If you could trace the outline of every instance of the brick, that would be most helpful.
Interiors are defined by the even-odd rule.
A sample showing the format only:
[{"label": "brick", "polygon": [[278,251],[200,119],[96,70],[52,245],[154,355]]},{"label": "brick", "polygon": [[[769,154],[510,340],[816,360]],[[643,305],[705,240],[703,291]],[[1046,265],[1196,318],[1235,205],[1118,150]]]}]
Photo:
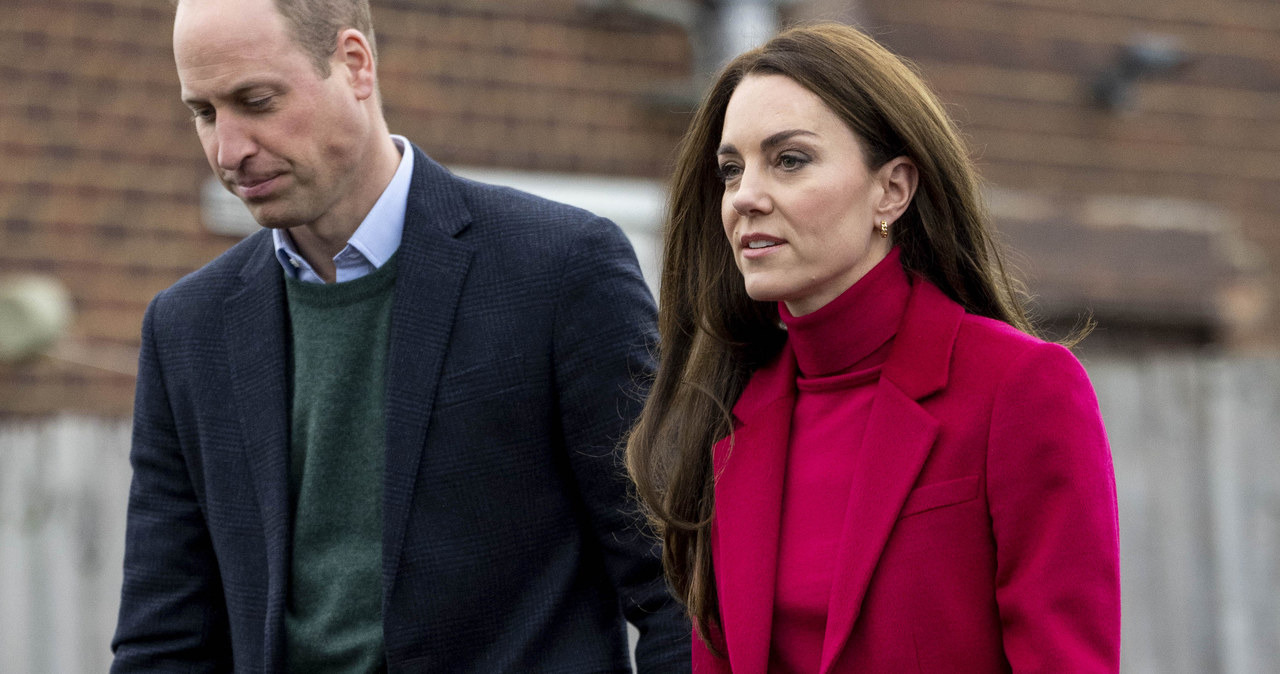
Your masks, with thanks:
[{"label": "brick", "polygon": [[[1280,26],[1280,6],[1265,2],[1166,0],[1079,0],[1065,5],[1061,0],[870,0],[862,12],[893,47],[919,63],[971,140],[984,177],[995,185],[1066,195],[1129,194],[1197,199],[1226,208],[1273,269],[1280,259],[1280,174],[1280,56],[1273,43]],[[154,0],[22,0],[0,29],[0,40],[19,46],[17,59],[0,66],[11,95],[0,103],[0,268],[52,272],[66,281],[83,313],[80,339],[127,348],[136,343],[137,323],[150,296],[233,243],[201,230],[197,190],[210,173],[178,93],[170,46],[171,8]],[[607,18],[583,10],[577,0],[514,4],[503,0],[373,0],[388,123],[446,163],[665,178],[689,116],[654,108],[646,95],[690,72],[689,40],[679,29],[656,21]],[[1198,61],[1180,78],[1142,83],[1135,112],[1121,117],[1092,108],[1082,88],[1137,31],[1176,34]],[[48,412],[69,404],[87,411],[127,414],[132,387],[86,367],[65,364],[24,370],[20,377],[0,368],[0,414]],[[1269,329],[1271,345],[1280,344],[1280,311],[1268,308],[1264,328],[1248,327],[1250,344]]]},{"label": "brick", "polygon": [[35,231],[25,238],[23,244],[4,251],[2,259],[31,262],[43,261],[58,264],[102,264],[123,267],[139,265],[170,269],[194,270],[207,262],[228,245],[223,239],[201,232],[191,236],[169,235],[130,235],[127,245],[104,246],[92,236],[61,223],[38,224]]},{"label": "brick", "polygon": [[[1169,1],[1163,0],[1133,0],[1123,3],[1115,3],[1108,0],[1076,0],[1070,4],[1074,10],[1106,16],[1131,18],[1136,19],[1218,24],[1229,27],[1257,27],[1264,30],[1280,30],[1280,8],[1273,3],[1232,0],[1212,3],[1193,2],[1188,0]],[[1063,7],[1060,0],[1020,0],[1017,4],[1033,7],[1056,9]]]},{"label": "brick", "polygon": [[[895,24],[895,30],[886,34],[896,33],[906,26],[931,26],[970,36],[971,46],[999,45],[1015,42],[1038,44],[1066,41],[1095,46],[1118,46],[1126,44],[1137,33],[1166,33],[1179,37],[1187,50],[1196,55],[1216,54],[1275,59],[1274,34],[1279,25],[1268,28],[1244,21],[1245,14],[1217,9],[1202,16],[1158,16],[1083,10],[1076,4],[1047,7],[1026,3],[965,2],[958,0],[905,0],[901,2],[878,4],[880,17]],[[930,42],[914,43],[916,49],[930,47]]]},{"label": "brick", "polygon": [[[66,412],[126,418],[132,414],[134,379],[120,375],[76,375],[66,371],[55,377],[44,376],[31,380],[11,380],[0,371],[0,417],[15,417],[40,416]],[[66,370],[83,372],[93,369],[87,366],[65,363]]]},{"label": "brick", "polygon": [[140,338],[140,328],[146,304],[127,307],[95,304],[78,310],[75,315],[75,329],[78,334],[97,338],[109,343],[137,343]]}]

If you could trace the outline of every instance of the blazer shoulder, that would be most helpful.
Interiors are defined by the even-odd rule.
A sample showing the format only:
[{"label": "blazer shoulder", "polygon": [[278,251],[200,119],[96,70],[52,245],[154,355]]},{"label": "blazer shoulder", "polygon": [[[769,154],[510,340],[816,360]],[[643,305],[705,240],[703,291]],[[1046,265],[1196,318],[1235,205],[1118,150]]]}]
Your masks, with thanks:
[{"label": "blazer shoulder", "polygon": [[471,179],[453,176],[464,202],[474,218],[473,226],[478,225],[486,229],[517,230],[528,232],[543,232],[570,238],[585,236],[602,231],[620,231],[614,223],[587,210],[509,187],[476,181]]},{"label": "blazer shoulder", "polygon": [[1083,366],[1073,352],[1065,346],[1025,333],[1004,322],[990,318],[965,314],[957,338],[955,352],[955,366],[962,368],[977,368],[986,372],[987,376],[995,380],[1002,380],[1012,375],[1016,378],[1031,376],[1036,378],[1087,379]]},{"label": "blazer shoulder", "polygon": [[262,229],[240,241],[205,265],[181,278],[171,286],[159,292],[152,301],[152,310],[160,314],[179,314],[185,316],[201,316],[214,309],[240,285],[242,275],[247,265],[268,263],[275,264],[271,231]]},{"label": "blazer shoulder", "polygon": [[1005,322],[996,319],[970,314],[966,312],[961,322],[957,343],[958,348],[962,346],[984,345],[992,350],[1009,355],[1013,355],[1049,343],[1042,339],[1026,333]]},{"label": "blazer shoulder", "polygon": [[592,248],[592,242],[622,242],[627,240],[617,224],[584,209],[558,202],[507,186],[488,183],[456,175],[415,147],[415,172],[410,195],[410,212],[406,217],[406,228],[411,216],[438,226],[444,233],[490,250],[533,250],[543,254],[560,250],[568,252]]},{"label": "blazer shoulder", "polygon": [[1015,358],[1029,350],[1055,347],[1070,351],[1065,347],[1026,333],[1002,321],[966,312],[960,323],[960,330],[956,337],[956,348],[983,352],[992,357]]},{"label": "blazer shoulder", "polygon": [[643,283],[634,249],[626,234],[613,222],[586,210],[508,187],[484,183],[457,177],[456,187],[472,220],[458,236],[459,240],[475,247],[473,274],[495,273],[509,279],[513,274],[542,283],[554,281],[558,287],[571,288],[588,277],[607,278],[621,273]]},{"label": "blazer shoulder", "polygon": [[935,391],[955,381],[971,381],[999,382],[1009,375],[1024,372],[1029,368],[1045,367],[1059,373],[1082,374],[1083,368],[1068,348],[1026,333],[1000,320],[972,314],[927,281],[917,280],[918,286],[912,299],[900,338],[905,343],[904,350],[911,358],[897,358],[897,379],[909,385],[907,389],[928,392]]}]

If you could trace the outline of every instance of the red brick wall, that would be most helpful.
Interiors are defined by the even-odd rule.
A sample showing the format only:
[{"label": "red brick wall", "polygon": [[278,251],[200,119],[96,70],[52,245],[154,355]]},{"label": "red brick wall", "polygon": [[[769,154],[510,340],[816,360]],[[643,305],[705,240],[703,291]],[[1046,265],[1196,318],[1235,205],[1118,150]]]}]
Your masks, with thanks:
[{"label": "red brick wall", "polygon": [[[1280,6],[1268,1],[1113,0],[813,0],[790,8],[794,17],[830,15],[857,21],[892,48],[917,62],[969,136],[983,173],[992,185],[1069,206],[1092,198],[1185,199],[1218,209],[1262,270],[1236,294],[1227,342],[1234,347],[1275,349],[1280,343],[1274,272],[1280,259]],[[130,412],[133,379],[116,371],[133,358],[142,311],[153,294],[224,250],[233,240],[206,233],[199,224],[198,189],[210,174],[179,96],[170,45],[171,8],[162,0],[18,0],[0,24],[0,38],[12,51],[0,68],[6,91],[0,102],[0,270],[54,274],[70,287],[78,312],[65,356],[0,367],[0,415],[33,415],[65,410],[122,416]],[[689,76],[690,52],[682,31],[657,22],[592,15],[575,0],[535,2],[373,0],[381,57],[382,86],[389,125],[447,164],[664,178],[686,117],[654,103],[651,94]],[[1137,32],[1178,37],[1195,62],[1177,78],[1139,83],[1134,110],[1120,115],[1098,109],[1088,99],[1087,85]],[[1126,244],[1112,251],[1123,268]]]},{"label": "red brick wall", "polygon": [[[69,342],[55,352],[62,356],[0,366],[0,415],[41,415],[63,410],[121,416],[131,413],[133,377],[124,373],[136,353],[141,316],[152,295],[225,250],[234,240],[205,233],[199,222],[198,189],[210,173],[179,95],[170,42],[172,10],[164,0],[19,0],[0,24],[0,40],[14,55],[0,64],[0,80],[7,85],[0,112],[0,274],[32,272],[54,275],[68,286],[78,311]],[[390,125],[444,163],[663,177],[685,118],[649,104],[649,93],[688,75],[689,45],[680,30],[654,22],[607,20],[581,10],[575,0],[534,2],[373,0],[386,110]]]},{"label": "red brick wall", "polygon": [[689,76],[689,47],[684,32],[662,24],[609,19],[580,10],[578,0],[557,0],[553,2],[435,2],[429,11],[414,9],[418,2],[374,2],[386,113],[392,130],[409,136],[437,159],[452,164],[653,177],[666,176],[675,143],[687,122],[684,116],[656,107],[649,95]]},{"label": "red brick wall", "polygon": [[[865,0],[860,11],[865,27],[895,51],[916,61],[969,138],[985,178],[994,186],[1042,195],[1057,204],[1079,204],[1093,197],[1188,200],[1221,210],[1221,221],[1204,224],[1210,239],[1170,260],[1164,273],[1173,278],[1212,258],[1232,259],[1249,268],[1248,278],[1225,290],[1210,288],[1223,316],[1226,345],[1242,349],[1273,349],[1280,344],[1280,314],[1275,273],[1280,263],[1280,3],[1251,0],[1126,0]],[[1089,98],[1088,83],[1110,65],[1127,42],[1140,34],[1161,34],[1177,39],[1192,61],[1178,76],[1139,82],[1132,110],[1119,114],[1098,108]],[[1126,276],[1125,257],[1141,251],[1113,250],[1114,283],[1139,282]],[[1241,243],[1230,250],[1213,250],[1227,239]]]},{"label": "red brick wall", "polygon": [[[171,10],[166,3],[149,0],[86,2],[79,0],[29,0],[8,9],[0,28],[0,40],[12,50],[0,69],[7,90],[0,109],[0,273],[37,272],[55,276],[67,284],[78,312],[71,336],[97,358],[113,361],[136,347],[141,314],[152,295],[223,250],[229,242],[201,233],[194,190],[208,171],[177,92],[169,39]],[[18,366],[0,366],[0,413],[46,413],[61,409],[124,415],[131,408],[133,377],[125,374],[48,357]]]}]

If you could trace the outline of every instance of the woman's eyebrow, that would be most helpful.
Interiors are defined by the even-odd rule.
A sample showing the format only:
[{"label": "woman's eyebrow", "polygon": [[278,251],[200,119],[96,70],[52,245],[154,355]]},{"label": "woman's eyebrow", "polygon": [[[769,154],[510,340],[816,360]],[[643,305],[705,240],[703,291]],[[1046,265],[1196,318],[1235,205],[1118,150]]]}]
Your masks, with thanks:
[{"label": "woman's eyebrow", "polygon": [[[814,132],[803,129],[788,129],[773,134],[763,140],[760,145],[762,151],[767,152],[775,148],[791,138],[798,136],[818,136]],[[716,155],[733,154],[737,154],[737,149],[731,144],[722,144],[717,151]]]}]

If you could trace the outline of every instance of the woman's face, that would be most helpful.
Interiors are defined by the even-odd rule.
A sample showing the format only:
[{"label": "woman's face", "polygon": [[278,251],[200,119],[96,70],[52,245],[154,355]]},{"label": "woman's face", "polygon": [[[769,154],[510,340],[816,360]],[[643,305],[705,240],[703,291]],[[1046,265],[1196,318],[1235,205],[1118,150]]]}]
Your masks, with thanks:
[{"label": "woman's face", "polygon": [[866,165],[860,139],[818,96],[784,75],[747,75],[734,91],[727,106],[717,160],[724,185],[721,209],[723,225],[749,296],[759,301],[783,301],[793,315],[809,314],[841,294],[887,255],[891,244],[878,233],[881,218],[892,222],[900,213],[891,176],[905,158],[894,159],[873,173]]}]

